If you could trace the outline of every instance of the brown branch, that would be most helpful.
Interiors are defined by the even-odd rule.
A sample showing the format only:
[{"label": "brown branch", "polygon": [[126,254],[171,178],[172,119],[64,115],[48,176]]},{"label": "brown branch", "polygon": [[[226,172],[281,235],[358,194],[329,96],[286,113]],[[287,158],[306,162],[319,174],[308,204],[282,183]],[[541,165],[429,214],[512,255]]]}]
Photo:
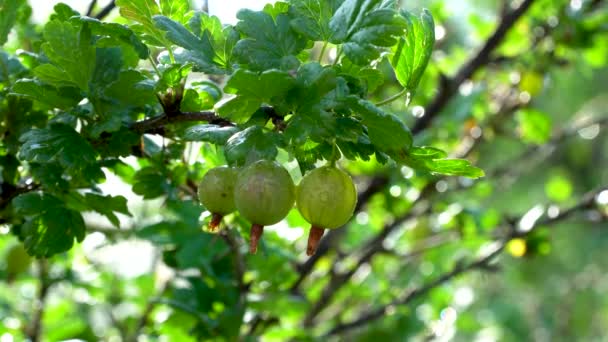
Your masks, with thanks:
[{"label": "brown branch", "polygon": [[511,233],[497,241],[498,245],[492,252],[473,261],[467,264],[457,263],[452,270],[425,284],[408,292],[401,297],[395,299],[389,303],[378,308],[360,314],[359,317],[350,322],[338,324],[327,332],[326,336],[336,335],[346,331],[364,326],[382,317],[392,308],[396,306],[405,305],[418,298],[435,288],[447,282],[456,277],[473,270],[487,268],[492,260],[502,252],[510,240],[515,237],[521,237],[529,234],[539,226],[555,223],[566,219],[570,217],[575,213],[592,207],[596,195],[608,188],[604,187],[600,189],[592,191],[583,196],[581,201],[575,205],[563,211],[555,217],[537,221],[531,229],[525,232],[518,232],[511,229]]},{"label": "brown branch", "polygon": [[165,114],[155,117],[136,122],[131,125],[131,129],[137,133],[142,134],[146,133],[149,134],[158,134],[165,135],[165,126],[168,124],[184,122],[207,122],[211,124],[215,124],[221,126],[234,126],[234,123],[230,122],[230,121],[220,117],[214,111],[204,111],[202,112],[181,112],[176,115],[170,116]]},{"label": "brown branch", "polygon": [[92,0],[89,5],[87,11],[85,15],[90,17],[91,16],[94,9],[97,3],[97,0]]},{"label": "brown branch", "polygon": [[[10,202],[14,198],[22,194],[37,190],[41,185],[33,183],[22,187],[12,187],[8,188],[8,191],[2,193],[2,198],[0,198],[0,210],[4,209]],[[7,183],[0,183],[1,186]]]},{"label": "brown branch", "polygon": [[31,342],[36,342],[41,341],[42,323],[47,295],[52,283],[48,275],[48,262],[44,259],[38,259],[38,279],[39,285],[37,297],[34,303],[34,311],[30,325],[27,327],[26,334]]},{"label": "brown branch", "polygon": [[524,0],[519,7],[508,13],[503,16],[493,34],[488,38],[483,46],[475,56],[462,66],[453,78],[447,78],[440,82],[440,86],[439,91],[430,104],[425,107],[425,115],[418,120],[412,128],[412,133],[416,135],[431,125],[431,124],[456,93],[460,85],[473,76],[476,71],[489,63],[491,54],[501,43],[508,32],[516,22],[529,8],[533,4],[534,0]]},{"label": "brown branch", "polygon": [[110,3],[103,8],[102,9],[95,17],[96,19],[101,20],[102,20],[116,7],[115,0],[112,0]]}]

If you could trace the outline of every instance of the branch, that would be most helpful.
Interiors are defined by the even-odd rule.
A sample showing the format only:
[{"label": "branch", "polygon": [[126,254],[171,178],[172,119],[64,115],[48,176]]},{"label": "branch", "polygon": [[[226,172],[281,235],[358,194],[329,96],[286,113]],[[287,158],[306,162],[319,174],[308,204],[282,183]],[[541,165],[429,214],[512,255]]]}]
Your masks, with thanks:
[{"label": "branch", "polygon": [[87,16],[91,16],[94,9],[97,3],[97,0],[92,0],[89,6],[85,15]]},{"label": "branch", "polygon": [[502,17],[498,26],[494,32],[487,40],[484,45],[475,56],[461,67],[453,78],[446,78],[441,84],[439,91],[430,104],[425,107],[425,115],[416,122],[412,129],[412,133],[415,135],[427,128],[455,94],[461,84],[474,75],[474,73],[487,64],[490,60],[490,55],[500,44],[508,32],[514,25],[519,18],[527,11],[535,0],[524,0],[518,8],[506,14]]},{"label": "branch", "polygon": [[109,4],[104,7],[95,17],[96,19],[101,20],[103,19],[116,7],[115,0],[112,0]]},{"label": "branch", "polygon": [[[18,187],[10,186],[12,187],[7,187],[4,185],[9,183],[0,183],[0,186],[2,186],[2,198],[0,198],[0,211],[6,207],[10,202],[14,198],[22,194],[37,190],[41,185],[33,183],[22,187]],[[1,220],[2,220],[0,217],[0,223],[2,223]]]},{"label": "branch", "polygon": [[378,308],[364,312],[357,318],[350,322],[339,324],[334,327],[326,333],[326,337],[339,334],[346,331],[364,326],[382,317],[395,306],[405,305],[418,298],[435,288],[451,280],[456,277],[473,270],[487,268],[490,262],[503,251],[509,241],[515,237],[521,237],[529,234],[535,229],[540,226],[555,223],[567,219],[575,213],[588,208],[592,207],[595,196],[608,187],[604,187],[600,189],[592,191],[583,196],[580,202],[572,207],[561,212],[557,217],[537,221],[531,229],[525,232],[512,231],[509,235],[497,241],[498,245],[493,251],[467,264],[457,263],[455,267],[450,271],[445,273],[434,280],[415,289],[411,290],[401,297],[395,299],[389,303]]},{"label": "branch", "polygon": [[26,334],[31,342],[39,342],[41,339],[42,325],[42,321],[44,313],[46,299],[50,288],[52,284],[48,276],[48,262],[44,259],[38,259],[38,275],[39,287],[36,301],[34,303],[34,312],[32,315],[32,320],[27,329]]}]

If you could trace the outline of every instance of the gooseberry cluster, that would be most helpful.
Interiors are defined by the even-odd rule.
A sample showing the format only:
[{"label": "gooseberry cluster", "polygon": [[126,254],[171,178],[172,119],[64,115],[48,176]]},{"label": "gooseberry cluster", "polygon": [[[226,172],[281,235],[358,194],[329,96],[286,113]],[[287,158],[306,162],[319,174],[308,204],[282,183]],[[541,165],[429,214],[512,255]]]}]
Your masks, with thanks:
[{"label": "gooseberry cluster", "polygon": [[217,229],[223,217],[237,210],[246,219],[252,223],[250,238],[250,252],[255,254],[264,226],[278,223],[288,214],[295,204],[305,220],[311,224],[306,255],[313,255],[325,230],[338,228],[347,222],[353,214],[357,199],[356,189],[350,175],[332,165],[324,166],[308,172],[297,187],[286,169],[274,161],[261,160],[247,166],[240,170],[224,166],[211,169],[205,174],[198,188],[199,201],[213,214],[209,226],[211,230]]}]

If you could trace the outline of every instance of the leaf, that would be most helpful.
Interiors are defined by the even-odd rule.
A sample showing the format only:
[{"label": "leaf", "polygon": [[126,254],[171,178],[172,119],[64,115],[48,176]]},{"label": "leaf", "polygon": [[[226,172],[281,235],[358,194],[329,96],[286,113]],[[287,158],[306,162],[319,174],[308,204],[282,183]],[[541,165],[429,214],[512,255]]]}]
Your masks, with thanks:
[{"label": "leaf", "polygon": [[23,144],[19,153],[20,158],[29,162],[44,163],[55,161],[59,162],[63,167],[73,170],[83,170],[89,164],[95,163],[96,159],[96,152],[89,143],[72,128],[64,124],[53,124],[48,127],[43,129],[32,129],[21,136],[20,140]]},{"label": "leaf", "polygon": [[392,3],[381,0],[346,0],[339,7],[330,21],[329,27],[332,32],[330,43],[341,44],[345,55],[355,64],[364,65],[381,56],[378,47],[389,47],[395,45],[398,37],[402,35],[406,27],[406,20],[389,7]]},{"label": "leaf", "polygon": [[431,56],[435,40],[434,22],[429,10],[423,10],[419,18],[406,11],[402,11],[401,15],[406,19],[407,25],[406,33],[393,48],[389,60],[395,71],[396,77],[402,86],[412,92],[416,89]]},{"label": "leaf", "polygon": [[366,97],[367,95],[375,90],[384,83],[384,75],[382,71],[369,66],[362,66],[354,64],[347,58],[343,58],[340,64],[336,65],[337,75],[346,79],[347,80],[349,89],[351,94],[358,94],[362,97]]},{"label": "leaf", "polygon": [[45,54],[51,62],[51,66],[43,64],[34,69],[34,73],[44,81],[56,86],[71,85],[78,87],[84,92],[88,92],[89,88],[89,83],[92,77],[96,62],[95,49],[92,44],[91,30],[86,23],[82,24],[69,22],[64,22],[57,20],[52,20],[45,25],[43,33],[45,41],[41,47]]},{"label": "leaf", "polygon": [[308,139],[317,142],[321,142],[327,140],[331,140],[336,130],[336,122],[334,118],[330,113],[323,110],[312,110],[308,111],[301,111],[294,115],[289,121],[284,133],[285,137],[289,140],[291,144],[298,145],[302,144]]},{"label": "leaf", "polygon": [[292,19],[291,24],[294,30],[311,40],[316,41],[330,41],[333,32],[330,28],[330,21],[332,17],[344,0],[292,0],[289,10],[289,14]]},{"label": "leaf", "polygon": [[265,133],[261,127],[257,126],[252,126],[242,131],[237,133],[230,137],[226,144],[224,152],[227,162],[231,165],[241,166],[261,159],[273,160],[276,156],[278,152],[276,146],[277,142],[277,138],[274,133]]},{"label": "leaf", "polygon": [[120,222],[118,218],[114,213],[115,212],[130,216],[131,216],[130,212],[128,211],[126,198],[122,196],[112,196],[110,195],[104,196],[92,193],[88,193],[84,195],[84,204],[89,208],[107,217],[116,228],[120,227]]},{"label": "leaf", "polygon": [[243,69],[239,69],[233,75],[228,82],[224,89],[225,93],[236,94],[235,97],[223,103],[218,109],[219,114],[237,123],[241,123],[246,122],[261,105],[265,103],[271,105],[278,101],[282,101],[285,94],[293,87],[295,80],[287,72],[276,70],[269,70],[259,74]]},{"label": "leaf", "polygon": [[80,213],[66,208],[61,200],[51,195],[43,193],[28,193],[16,197],[12,202],[17,212],[30,218],[23,225],[21,229],[21,236],[24,237],[24,242],[26,249],[30,255],[41,257],[46,257],[69,250],[73,245],[75,238],[79,243],[84,239],[85,233],[85,223]]},{"label": "leaf", "polygon": [[189,17],[187,14],[190,8],[189,0],[160,0],[160,6],[162,14],[179,22],[185,23]]},{"label": "leaf", "polygon": [[80,17],[79,20],[87,22],[90,27],[93,34],[107,37],[114,40],[120,41],[132,47],[136,51],[139,58],[142,59],[147,59],[149,55],[149,49],[137,36],[133,31],[123,24],[103,22],[94,18],[86,17]]},{"label": "leaf", "polygon": [[15,83],[11,89],[11,95],[27,97],[26,98],[40,102],[52,108],[57,108],[66,110],[75,107],[83,98],[78,89],[74,87],[69,87],[57,88],[47,85],[43,85],[41,82],[29,79],[20,79]]},{"label": "leaf", "polygon": [[307,40],[292,29],[288,15],[280,12],[275,19],[268,13],[261,11],[257,12],[246,9],[242,9],[237,14],[237,18],[241,21],[237,22],[236,29],[244,35],[244,39],[239,40],[234,48],[233,53],[238,62],[246,65],[249,69],[257,71],[262,71],[270,69],[275,69],[288,70],[297,68],[300,63],[296,56],[306,47]]},{"label": "leaf", "polygon": [[550,117],[544,113],[534,109],[523,109],[517,112],[517,119],[519,126],[519,132],[523,141],[536,144],[542,144],[546,142],[550,139],[552,132],[552,125]]},{"label": "leaf", "polygon": [[140,107],[149,104],[155,104],[157,101],[154,82],[138,71],[134,70],[125,70],[120,73],[118,80],[108,85],[104,91],[106,96],[117,102],[124,107]]},{"label": "leaf", "polygon": [[24,0],[0,0],[0,47],[4,45],[7,41],[7,37],[16,21],[17,17],[17,13],[20,7],[24,5],[27,2]]},{"label": "leaf", "polygon": [[411,148],[413,140],[411,132],[403,122],[393,115],[384,112],[367,100],[359,100],[351,98],[352,110],[362,118],[362,122],[367,128],[367,132],[372,144],[382,151],[387,153],[396,152],[402,153],[407,151]]},{"label": "leaf", "polygon": [[26,71],[26,69],[21,63],[18,58],[10,55],[3,51],[0,51],[0,83],[7,82],[12,75],[18,76]]},{"label": "leaf", "polygon": [[166,38],[172,43],[186,49],[175,55],[177,60],[183,62],[191,62],[197,67],[196,70],[212,74],[222,74],[226,72],[220,66],[215,64],[214,61],[215,53],[213,47],[209,41],[201,39],[186,29],[183,25],[164,16],[158,15],[153,18],[156,27],[161,31],[166,33]]},{"label": "leaf", "polygon": [[154,167],[150,166],[151,167],[146,167],[138,171],[135,175],[132,190],[137,194],[142,195],[144,199],[149,199],[158,197],[167,194],[170,188],[167,177]]},{"label": "leaf", "polygon": [[432,147],[421,147],[413,146],[408,153],[394,156],[398,161],[415,169],[426,170],[430,172],[451,176],[462,176],[472,178],[479,178],[484,176],[484,171],[472,165],[468,160],[460,159],[446,159],[447,154],[443,151]]},{"label": "leaf", "polygon": [[225,127],[209,124],[203,124],[187,128],[184,132],[182,138],[187,141],[204,141],[209,142],[216,145],[224,145],[230,137],[240,130],[236,127],[230,127],[232,126]]},{"label": "leaf", "polygon": [[120,15],[126,18],[132,20],[141,24],[142,31],[144,38],[149,44],[167,47],[171,44],[169,42],[165,37],[165,32],[156,27],[152,18],[156,15],[160,15],[161,12],[155,0],[116,0],[116,4],[119,8]]},{"label": "leaf", "polygon": [[233,26],[227,25],[223,27],[219,19],[215,16],[210,16],[203,12],[196,12],[189,22],[189,26],[194,34],[198,36],[207,46],[211,46],[213,51],[212,62],[225,70],[230,71],[233,63],[232,58],[234,46],[240,38],[240,35]]}]

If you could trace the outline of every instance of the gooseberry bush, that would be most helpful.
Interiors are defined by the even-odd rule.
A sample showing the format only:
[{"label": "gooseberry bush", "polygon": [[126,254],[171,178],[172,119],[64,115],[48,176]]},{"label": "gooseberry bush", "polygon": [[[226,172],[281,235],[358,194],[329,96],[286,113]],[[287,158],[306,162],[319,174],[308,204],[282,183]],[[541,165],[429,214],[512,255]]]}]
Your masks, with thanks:
[{"label": "gooseberry bush", "polygon": [[[423,174],[479,178],[484,173],[466,160],[450,158],[440,148],[416,144],[400,113],[391,112],[387,105],[394,101],[411,102],[429,62],[435,39],[431,12],[412,13],[398,8],[394,0],[294,0],[267,5],[262,11],[240,10],[236,25],[223,25],[218,18],[190,8],[188,1],[116,0],[120,15],[113,23],[82,15],[64,4],[58,4],[41,33],[17,32],[15,40],[27,34],[35,37],[27,49],[0,51],[0,149],[2,198],[0,202],[0,219],[23,244],[29,255],[45,259],[68,251],[91,231],[82,213],[97,212],[119,229],[122,219],[131,215],[125,196],[103,192],[100,186],[110,177],[118,178],[144,199],[162,198],[163,207],[174,219],[150,223],[136,229],[136,236],[162,246],[164,263],[178,270],[198,268],[204,277],[185,276],[197,291],[209,290],[224,299],[222,312],[213,314],[213,326],[203,319],[194,326],[198,336],[239,334],[233,327],[246,310],[241,292],[247,280],[212,285],[209,279],[247,272],[228,251],[243,246],[241,237],[251,240],[251,252],[256,252],[263,226],[277,224],[297,210],[311,227],[307,255],[313,254],[325,229],[337,229],[348,222],[356,209],[357,191],[346,165],[355,161],[407,167]],[[5,44],[12,25],[28,19],[31,9],[22,1],[1,1],[0,44]],[[375,92],[384,85],[387,76],[402,85],[388,99],[375,100]],[[265,255],[281,255],[279,243],[260,244]],[[203,304],[194,310],[215,310]],[[252,266],[257,273],[263,263]],[[182,249],[183,241],[192,242]]]}]

